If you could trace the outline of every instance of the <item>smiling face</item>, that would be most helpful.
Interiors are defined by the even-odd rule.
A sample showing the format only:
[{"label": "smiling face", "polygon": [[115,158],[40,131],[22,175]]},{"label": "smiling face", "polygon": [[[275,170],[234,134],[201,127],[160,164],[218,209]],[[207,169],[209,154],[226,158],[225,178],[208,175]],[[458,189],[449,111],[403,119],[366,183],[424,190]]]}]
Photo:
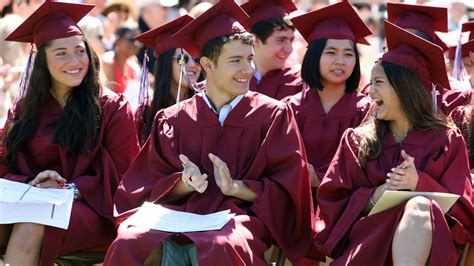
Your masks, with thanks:
[{"label": "smiling face", "polygon": [[399,98],[395,90],[390,83],[381,64],[377,62],[372,69],[371,74],[371,85],[369,91],[370,96],[374,102],[373,111],[377,119],[388,121],[393,121],[405,116],[402,109]]},{"label": "smiling face", "polygon": [[252,45],[248,44],[244,44],[241,40],[232,40],[222,46],[221,52],[217,59],[216,63],[206,57],[201,58],[201,65],[205,68],[206,72],[207,90],[213,94],[218,95],[225,103],[235,98],[236,96],[244,94],[249,90],[249,83],[255,69],[253,61],[254,54]]},{"label": "smiling face", "polygon": [[46,49],[46,60],[49,72],[51,76],[53,90],[70,90],[74,87],[80,85],[87,73],[89,64],[89,59],[83,38],[82,36],[74,36],[70,37],[58,39],[51,41]]},{"label": "smiling face", "polygon": [[349,40],[344,40],[328,39],[324,49],[322,52],[319,64],[320,80],[325,87],[329,85],[345,85],[346,80],[350,77],[355,67],[356,59],[353,43]]},{"label": "smiling face", "polygon": [[[197,81],[201,72],[201,66],[192,59],[191,55],[185,51],[184,52],[184,60],[187,61],[186,68],[187,72],[185,73],[189,76],[190,81],[195,82]],[[181,51],[181,49],[176,49],[172,59],[172,71],[173,83],[178,84],[179,82],[180,70],[180,66],[178,63],[178,58]],[[184,78],[182,80],[182,86],[188,88],[189,86]]]},{"label": "smiling face", "polygon": [[266,39],[265,44],[261,39],[256,38],[255,43],[255,49],[257,66],[257,70],[265,72],[277,69],[282,69],[285,65],[287,60],[291,54],[293,50],[294,30],[290,29],[286,29],[280,30],[275,29],[272,34]]}]

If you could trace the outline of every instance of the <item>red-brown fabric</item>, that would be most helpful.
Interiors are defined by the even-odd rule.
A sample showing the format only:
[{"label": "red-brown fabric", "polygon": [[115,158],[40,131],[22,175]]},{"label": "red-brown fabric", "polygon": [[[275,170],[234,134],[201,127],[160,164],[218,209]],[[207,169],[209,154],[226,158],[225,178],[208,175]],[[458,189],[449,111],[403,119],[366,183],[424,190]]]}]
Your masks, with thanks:
[{"label": "red-brown fabric", "polygon": [[315,40],[324,38],[329,39],[346,39],[363,44],[369,44],[365,38],[366,37],[372,34],[371,29],[367,26],[351,4],[347,1],[342,1],[295,17],[291,19],[292,22],[307,42],[308,44]]},{"label": "red-brown fabric", "polygon": [[95,5],[58,2],[54,1],[46,1],[36,10],[4,40],[21,42],[34,43],[38,50],[45,42],[53,40],[78,35],[83,35],[82,31],[77,24],[88,12],[94,8]]},{"label": "red-brown fabric", "polygon": [[[175,108],[168,108],[159,112],[156,117],[152,133],[139,154],[125,175],[115,197],[115,205],[121,221],[133,214],[144,201],[158,203],[172,209],[201,214],[205,214],[228,209],[237,214],[235,218],[220,231],[185,233],[196,245],[199,265],[267,265],[263,259],[263,252],[269,247],[272,238],[292,261],[305,256],[313,240],[314,213],[311,204],[310,188],[303,145],[293,114],[287,105],[255,92],[248,92],[230,113],[221,127],[216,115],[208,106],[199,94],[181,103],[183,107],[175,118]],[[172,234],[155,230],[142,230],[135,227],[129,227],[126,220],[120,225],[117,238],[111,246],[106,257],[105,265],[142,265],[150,253],[160,242]],[[251,203],[232,197],[224,196],[214,181],[213,166],[207,156],[211,151],[227,163],[231,175],[234,179],[241,180],[258,195],[257,201]],[[177,156],[183,153],[200,168],[202,172],[207,174],[209,183],[206,191],[202,193],[194,192],[186,197],[166,202],[162,200],[181,179],[182,164]]]},{"label": "red-brown fabric", "polygon": [[243,26],[249,18],[248,14],[232,0],[220,0],[210,8],[180,29],[179,31],[172,36],[177,40],[181,48],[183,48],[194,57],[198,56],[206,43],[215,38],[220,36],[237,34],[246,32]]},{"label": "red-brown fabric", "polygon": [[298,10],[296,6],[292,0],[252,0],[242,4],[241,7],[250,17],[245,24],[246,29],[250,32],[252,27],[258,22],[268,19],[272,19],[281,18],[286,16],[293,11]]},{"label": "red-brown fabric", "polygon": [[163,53],[171,49],[180,48],[179,43],[171,36],[175,33],[180,29],[194,19],[188,15],[184,15],[159,27],[150,30],[134,37],[134,39],[142,43],[148,47],[154,49],[155,57],[157,58]]},{"label": "red-brown fabric", "polygon": [[[458,89],[446,90],[441,94],[441,98],[438,102],[439,104],[440,100],[441,100],[441,104],[440,108],[442,112],[446,115],[448,115],[455,109],[460,106],[467,105],[471,103],[473,91],[469,89],[463,88],[456,88]],[[441,87],[440,89],[437,90],[441,90]]]},{"label": "red-brown fabric", "polygon": [[464,105],[458,107],[452,111],[449,115],[449,116],[458,129],[459,128],[465,140],[467,140],[469,136],[470,130],[470,122],[472,111],[472,106],[470,105]]},{"label": "red-brown fabric", "polygon": [[255,77],[252,77],[250,84],[250,90],[258,92],[266,95],[270,97],[278,100],[282,100],[284,98],[298,93],[302,90],[303,82],[300,76],[300,72],[299,70],[286,67],[286,68],[274,70],[270,71],[263,76],[258,85]]},{"label": "red-brown fabric", "polygon": [[[346,93],[331,109],[328,113],[325,112],[317,89],[310,89],[306,88],[301,92],[287,99],[293,110],[302,136],[304,141],[308,162],[313,165],[318,177],[323,178],[336,151],[344,131],[349,128],[358,127],[367,115],[370,109],[372,100],[369,97],[358,92]],[[314,197],[314,202],[316,205],[316,200]]]},{"label": "red-brown fabric", "polygon": [[442,214],[438,205],[433,201],[431,205],[433,236],[429,265],[455,265],[460,252],[460,244],[467,243],[471,238],[474,214],[472,199],[472,189],[465,143],[458,129],[435,129],[424,131],[414,128],[400,144],[396,143],[390,131],[385,135],[382,143],[383,151],[379,159],[368,161],[366,168],[362,169],[356,156],[360,139],[352,128],[345,132],[340,145],[324,179],[318,190],[317,231],[315,244],[322,252],[336,258],[332,265],[392,265],[391,244],[394,233],[404,209],[404,204],[371,216],[363,215],[362,211],[376,187],[384,183],[388,172],[403,161],[400,153],[402,149],[415,158],[419,179],[416,191],[445,192],[457,194],[461,196],[446,215]]},{"label": "red-brown fabric", "polygon": [[[99,138],[100,144],[95,147],[90,155],[77,156],[71,157],[65,148],[53,143],[52,137],[54,129],[49,126],[63,114],[60,104],[49,94],[44,104],[38,110],[38,125],[33,136],[20,151],[17,156],[18,172],[2,173],[2,178],[23,183],[30,177],[34,177],[40,172],[46,170],[54,170],[70,182],[75,182],[84,200],[74,202],[68,231],[61,229],[45,226],[44,244],[39,265],[52,265],[57,256],[80,250],[108,246],[114,237],[113,197],[122,176],[138,151],[138,144],[131,110],[128,103],[123,96],[118,96],[114,93],[107,91],[101,97],[102,114]],[[7,125],[11,124],[13,115],[11,111]]]}]

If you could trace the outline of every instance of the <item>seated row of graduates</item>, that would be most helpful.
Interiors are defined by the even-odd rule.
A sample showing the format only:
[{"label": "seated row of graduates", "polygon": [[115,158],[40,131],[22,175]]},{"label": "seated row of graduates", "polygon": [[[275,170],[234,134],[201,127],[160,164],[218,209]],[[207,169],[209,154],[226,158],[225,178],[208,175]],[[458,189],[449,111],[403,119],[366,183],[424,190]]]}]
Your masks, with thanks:
[{"label": "seated row of graduates", "polygon": [[[28,87],[10,114],[2,138],[0,177],[42,188],[60,187],[62,183],[74,183],[78,193],[73,205],[69,227],[65,230],[31,223],[0,225],[0,245],[6,247],[5,262],[14,265],[51,265],[58,256],[81,250],[107,250],[105,265],[139,265],[156,262],[175,264],[228,265],[266,265],[263,254],[273,243],[279,246],[290,260],[296,263],[312,263],[330,256],[336,264],[375,265],[395,264],[400,265],[454,265],[459,256],[461,245],[473,241],[473,199],[466,145],[460,131],[434,112],[427,90],[434,83],[450,88],[440,47],[385,21],[388,50],[373,67],[368,97],[357,92],[360,74],[356,44],[372,33],[346,1],[296,17],[292,21],[309,43],[302,67],[303,91],[281,102],[248,89],[253,73],[253,37],[243,27],[250,17],[231,0],[222,0],[194,20],[185,16],[136,37],[162,54],[181,72],[173,57],[187,62],[194,75],[202,67],[205,73],[206,89],[175,106],[159,110],[156,100],[139,111],[135,119],[125,98],[102,87],[98,81],[98,60],[76,23],[93,8],[88,5],[47,1],[9,36],[8,40],[34,43],[38,49]],[[172,209],[201,214],[229,209],[236,215],[222,230],[176,234],[136,227],[128,223],[127,218],[138,210],[144,201],[158,203]],[[346,121],[338,125],[346,130],[327,151],[318,149],[318,145],[307,144],[314,137],[300,133],[318,125],[307,109],[316,107],[333,116],[344,115],[342,108],[357,114],[358,122]],[[460,198],[445,215],[437,203],[422,197],[416,197],[403,204],[372,216],[366,215],[386,190],[436,191],[459,194]],[[328,88],[337,89],[345,96],[329,107],[317,102],[320,94],[329,92]],[[307,162],[306,153],[318,157],[333,152],[323,173]],[[312,196],[311,185],[321,179],[316,198]],[[193,64],[189,58],[199,55],[200,67]],[[337,104],[341,113],[329,112]],[[175,51],[184,47],[189,54]],[[139,151],[138,138],[144,146]],[[329,119],[322,124],[335,122]]]}]

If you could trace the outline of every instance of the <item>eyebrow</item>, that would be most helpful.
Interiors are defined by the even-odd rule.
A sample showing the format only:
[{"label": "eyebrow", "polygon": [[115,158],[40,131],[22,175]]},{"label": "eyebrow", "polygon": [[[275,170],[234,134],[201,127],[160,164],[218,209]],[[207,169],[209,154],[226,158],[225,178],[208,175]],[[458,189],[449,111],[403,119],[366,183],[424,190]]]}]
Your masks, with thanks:
[{"label": "eyebrow", "polygon": [[[53,52],[60,50],[67,50],[67,48],[65,47],[60,47],[55,49],[54,48]],[[82,45],[78,45],[74,47],[74,49],[79,48],[86,48],[86,47]]]},{"label": "eyebrow", "polygon": [[372,78],[373,80],[378,79],[386,79],[382,76],[377,76]]},{"label": "eyebrow", "polygon": [[244,57],[245,56],[239,56],[235,55],[237,56],[231,56],[227,58],[229,59],[240,59]]},{"label": "eyebrow", "polygon": [[[337,48],[335,47],[329,46],[331,47],[327,47],[323,50],[337,50]],[[349,51],[354,52],[353,48],[345,48],[344,51]]]}]

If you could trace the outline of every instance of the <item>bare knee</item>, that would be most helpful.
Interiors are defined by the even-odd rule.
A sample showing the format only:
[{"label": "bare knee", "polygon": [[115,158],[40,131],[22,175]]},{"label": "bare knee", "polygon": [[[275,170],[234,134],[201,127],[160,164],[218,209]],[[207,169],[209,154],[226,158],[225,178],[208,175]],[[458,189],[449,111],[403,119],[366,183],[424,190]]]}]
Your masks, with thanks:
[{"label": "bare knee", "polygon": [[418,196],[411,199],[406,203],[403,216],[410,219],[407,220],[414,223],[424,223],[430,221],[431,221],[430,204],[430,200],[426,198],[421,196]]}]

